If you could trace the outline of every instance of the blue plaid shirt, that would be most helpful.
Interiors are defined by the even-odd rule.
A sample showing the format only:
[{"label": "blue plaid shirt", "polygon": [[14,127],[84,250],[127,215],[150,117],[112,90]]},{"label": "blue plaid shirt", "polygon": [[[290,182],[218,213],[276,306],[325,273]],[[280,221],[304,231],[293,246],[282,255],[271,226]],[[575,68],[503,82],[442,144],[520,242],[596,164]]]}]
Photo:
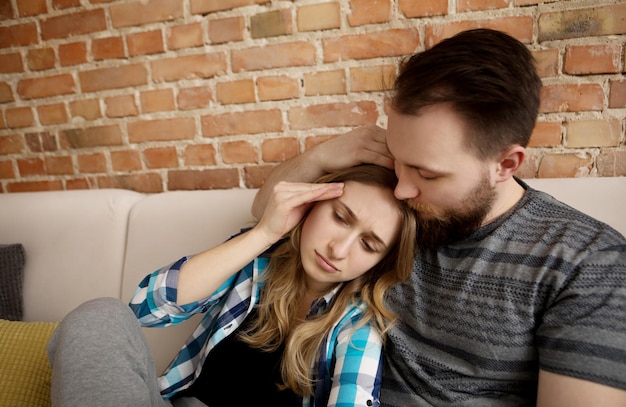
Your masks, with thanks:
[{"label": "blue plaid shirt", "polygon": [[[201,301],[182,305],[176,303],[179,270],[190,257],[184,257],[178,261],[147,276],[141,281],[129,305],[144,327],[165,327],[178,324],[198,313],[206,313],[200,323],[174,360],[158,380],[163,398],[170,398],[179,391],[188,388],[199,375],[206,356],[219,342],[238,328],[258,302],[262,287],[258,277],[266,270],[269,258],[258,257],[229,279],[211,296]],[[379,399],[382,370],[382,341],[378,332],[368,323],[354,329],[363,310],[353,304],[347,308],[338,322],[334,325],[321,350],[318,362],[312,368],[319,380],[314,390],[314,397],[302,399],[302,407],[334,406],[338,407],[357,406],[379,406]],[[322,312],[336,294],[336,290],[315,301],[311,309],[312,313]]]}]

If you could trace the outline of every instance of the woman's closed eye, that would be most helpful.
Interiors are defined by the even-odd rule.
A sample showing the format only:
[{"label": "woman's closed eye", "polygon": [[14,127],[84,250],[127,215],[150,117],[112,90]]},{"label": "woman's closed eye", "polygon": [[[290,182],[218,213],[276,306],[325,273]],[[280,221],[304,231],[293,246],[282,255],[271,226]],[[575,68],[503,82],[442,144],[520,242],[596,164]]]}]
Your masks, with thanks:
[{"label": "woman's closed eye", "polygon": [[347,225],[348,223],[346,216],[345,216],[341,213],[337,211],[334,211],[333,214],[334,219],[338,222],[342,224]]}]

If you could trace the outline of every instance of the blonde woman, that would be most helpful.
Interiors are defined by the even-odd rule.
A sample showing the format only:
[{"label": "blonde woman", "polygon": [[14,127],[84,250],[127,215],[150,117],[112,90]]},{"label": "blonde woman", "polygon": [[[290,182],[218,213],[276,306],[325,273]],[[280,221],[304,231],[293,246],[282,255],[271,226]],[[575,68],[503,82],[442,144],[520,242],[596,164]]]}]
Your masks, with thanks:
[{"label": "blonde woman", "polygon": [[[248,406],[251,402],[277,406],[378,406],[384,333],[395,317],[384,306],[383,301],[387,287],[407,278],[411,270],[415,236],[414,212],[394,198],[395,175],[389,170],[370,164],[340,171],[321,178],[316,184],[281,183],[276,186],[266,211],[257,225],[218,246],[196,255],[184,258],[147,276],[140,284],[129,306],[143,326],[170,326],[199,313],[206,313],[201,323],[164,374],[156,380],[161,400],[153,394],[146,395],[151,401],[142,405],[207,406]],[[109,405],[140,405],[139,391],[130,389]],[[73,390],[53,387],[53,396],[79,392],[98,394],[97,389],[83,388],[83,383],[72,383]],[[140,373],[139,385],[154,393],[152,379]],[[120,380],[130,386],[133,379],[123,378],[127,369],[112,365],[109,370],[118,370]],[[99,364],[111,364],[110,358]]]}]

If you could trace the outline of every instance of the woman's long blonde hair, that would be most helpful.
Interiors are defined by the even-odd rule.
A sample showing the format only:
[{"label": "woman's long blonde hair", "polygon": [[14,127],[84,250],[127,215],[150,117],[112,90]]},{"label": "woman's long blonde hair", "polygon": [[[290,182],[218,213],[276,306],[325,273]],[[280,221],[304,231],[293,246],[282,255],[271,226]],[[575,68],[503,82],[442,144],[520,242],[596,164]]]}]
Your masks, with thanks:
[{"label": "woman's long blonde hair", "polygon": [[[283,383],[281,387],[288,387],[300,396],[313,395],[312,366],[319,356],[321,345],[333,326],[339,319],[349,304],[364,303],[363,313],[358,324],[371,322],[383,336],[396,317],[384,304],[384,297],[387,289],[397,282],[406,280],[412,269],[415,244],[415,213],[406,205],[398,200],[398,209],[401,214],[401,230],[398,238],[385,257],[371,269],[356,279],[344,283],[328,308],[322,313],[300,323],[296,318],[298,305],[306,293],[299,247],[303,220],[292,231],[289,239],[276,248],[270,260],[258,309],[258,318],[250,324],[249,328],[240,332],[239,337],[252,346],[268,351],[277,350],[284,342],[285,348],[281,365]],[[345,169],[322,177],[316,182],[343,182],[352,181],[369,185],[381,186],[393,190],[397,182],[395,175],[391,170],[373,165],[363,165]]]}]

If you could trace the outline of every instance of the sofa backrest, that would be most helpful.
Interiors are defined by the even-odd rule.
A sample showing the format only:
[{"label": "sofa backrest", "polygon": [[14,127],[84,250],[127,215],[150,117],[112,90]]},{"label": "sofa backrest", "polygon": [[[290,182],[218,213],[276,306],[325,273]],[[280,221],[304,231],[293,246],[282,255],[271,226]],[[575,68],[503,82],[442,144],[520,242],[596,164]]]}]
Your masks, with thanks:
[{"label": "sofa backrest", "polygon": [[55,321],[60,319],[68,312],[84,301],[98,297],[119,297],[122,280],[123,259],[126,248],[126,234],[128,226],[128,213],[135,204],[144,198],[143,194],[125,190],[80,190],[70,191],[35,192],[0,194],[0,244],[22,243],[25,249],[24,283],[23,287],[24,309],[24,321]]}]

